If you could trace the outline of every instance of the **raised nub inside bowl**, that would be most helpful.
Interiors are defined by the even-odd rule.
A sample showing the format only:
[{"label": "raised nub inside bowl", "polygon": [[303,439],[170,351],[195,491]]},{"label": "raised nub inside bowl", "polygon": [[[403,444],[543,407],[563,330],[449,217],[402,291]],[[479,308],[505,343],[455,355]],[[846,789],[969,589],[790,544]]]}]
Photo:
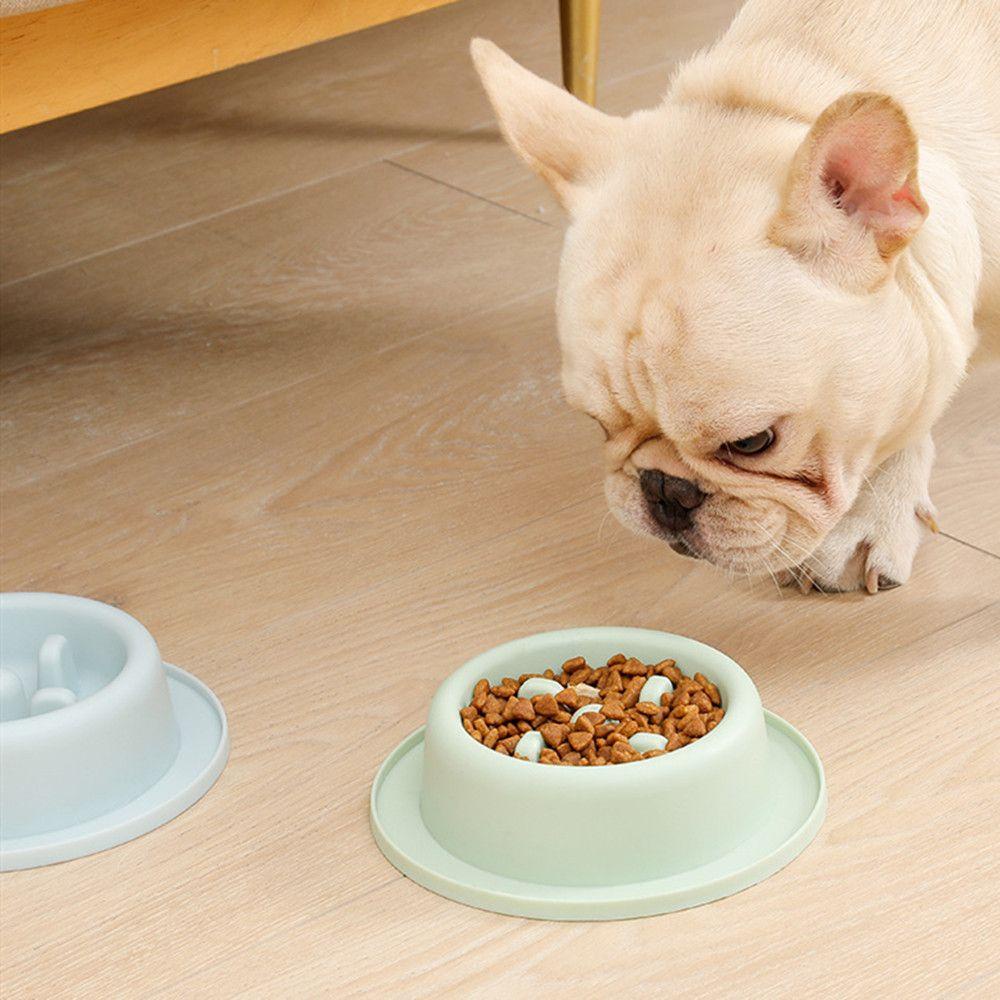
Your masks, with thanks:
[{"label": "raised nub inside bowl", "polygon": [[105,628],[95,627],[93,620],[67,609],[56,615],[29,608],[19,612],[16,626],[5,627],[0,652],[0,721],[7,722],[46,714],[72,705],[104,687],[121,672],[127,659],[126,645],[120,635]]}]

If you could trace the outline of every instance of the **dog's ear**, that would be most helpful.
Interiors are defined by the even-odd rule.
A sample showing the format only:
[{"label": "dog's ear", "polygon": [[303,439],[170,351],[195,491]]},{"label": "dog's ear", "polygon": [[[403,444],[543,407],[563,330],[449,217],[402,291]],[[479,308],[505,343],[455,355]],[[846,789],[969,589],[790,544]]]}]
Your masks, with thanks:
[{"label": "dog's ear", "polygon": [[904,112],[889,96],[873,93],[847,93],[823,111],[796,152],[786,184],[781,207],[770,225],[770,239],[821,268],[827,275],[854,289],[877,287],[889,274],[893,260],[915,235],[929,210],[920,192],[917,177],[918,141]]},{"label": "dog's ear", "polygon": [[548,183],[564,206],[572,211],[582,192],[598,179],[612,157],[624,131],[624,120],[604,114],[578,100],[564,90],[540,78],[521,66],[490,41],[478,38],[471,42],[472,58],[497,117],[502,133],[515,152]]}]

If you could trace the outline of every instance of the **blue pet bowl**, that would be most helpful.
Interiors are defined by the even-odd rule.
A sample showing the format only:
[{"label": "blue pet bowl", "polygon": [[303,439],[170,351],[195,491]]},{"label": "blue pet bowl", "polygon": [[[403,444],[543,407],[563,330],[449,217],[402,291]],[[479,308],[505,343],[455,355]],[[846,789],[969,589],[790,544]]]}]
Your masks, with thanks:
[{"label": "blue pet bowl", "polygon": [[210,690],[187,672],[163,662],[153,637],[138,621],[118,609],[84,598],[43,592],[0,595],[0,870],[23,869],[76,858],[123,843],[162,825],[196,802],[220,776],[228,756],[228,733],[224,709]]}]

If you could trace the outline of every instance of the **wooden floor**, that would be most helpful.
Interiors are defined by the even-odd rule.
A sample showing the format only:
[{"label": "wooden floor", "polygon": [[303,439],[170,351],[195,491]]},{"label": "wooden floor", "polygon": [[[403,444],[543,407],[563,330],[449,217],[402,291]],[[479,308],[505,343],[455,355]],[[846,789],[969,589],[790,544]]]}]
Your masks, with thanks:
[{"label": "wooden floor", "polygon": [[[489,35],[550,79],[559,77],[556,6],[528,0],[468,2],[5,137],[2,144],[3,588],[70,591],[118,604],[149,625],[167,658],[205,678],[227,705],[234,744],[228,768],[207,798],[164,829],[100,856],[1,878],[0,990],[4,997],[626,997],[984,997],[998,992],[997,938],[1000,606],[1000,397],[996,364],[973,375],[941,426],[934,492],[945,533],[926,544],[908,586],[882,595],[825,597],[729,583],[722,574],[630,536],[604,517],[597,431],[560,402],[552,306],[561,223],[553,202],[500,145],[464,52],[470,35]],[[767,705],[805,730],[826,762],[830,801],[827,823],[805,855],[762,885],[707,907],[643,921],[575,926],[498,917],[440,899],[400,876],[377,852],[368,830],[367,793],[376,765],[421,719],[437,682],[474,652],[523,633],[592,622],[679,630],[727,650],[751,672]],[[599,104],[620,111],[655,102],[675,60],[714,37],[732,13],[732,0],[622,0],[605,6]]]}]

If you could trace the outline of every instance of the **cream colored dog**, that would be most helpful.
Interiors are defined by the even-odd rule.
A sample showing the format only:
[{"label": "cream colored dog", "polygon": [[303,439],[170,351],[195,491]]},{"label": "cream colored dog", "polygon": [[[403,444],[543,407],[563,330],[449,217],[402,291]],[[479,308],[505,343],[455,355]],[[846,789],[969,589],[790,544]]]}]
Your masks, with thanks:
[{"label": "cream colored dog", "polygon": [[673,548],[739,572],[780,574],[825,589],[886,589],[909,579],[923,523],[935,527],[928,483],[934,448],[929,433],[963,376],[983,316],[1000,314],[1000,4],[993,0],[750,0],[718,43],[678,69],[663,104],[623,119],[603,115],[525,70],[486,40],[473,41],[473,57],[509,144],[554,190],[571,217],[563,251],[557,309],[566,399],[601,423],[607,435],[607,501],[624,524],[667,540]]}]

